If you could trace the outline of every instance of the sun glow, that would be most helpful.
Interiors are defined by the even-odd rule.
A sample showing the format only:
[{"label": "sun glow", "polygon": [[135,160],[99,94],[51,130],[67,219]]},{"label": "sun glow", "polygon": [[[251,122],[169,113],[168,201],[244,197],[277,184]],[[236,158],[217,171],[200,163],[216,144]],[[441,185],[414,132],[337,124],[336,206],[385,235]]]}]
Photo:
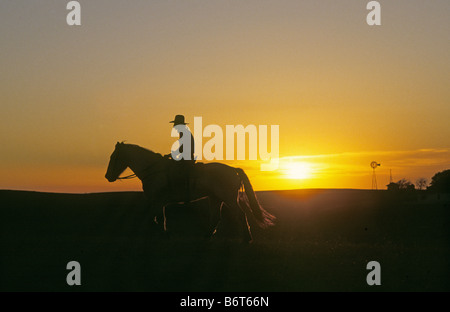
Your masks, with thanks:
[{"label": "sun glow", "polygon": [[288,162],[283,166],[283,170],[285,174],[288,179],[295,179],[300,180],[307,179],[311,178],[313,174],[313,170],[311,164],[306,162]]}]

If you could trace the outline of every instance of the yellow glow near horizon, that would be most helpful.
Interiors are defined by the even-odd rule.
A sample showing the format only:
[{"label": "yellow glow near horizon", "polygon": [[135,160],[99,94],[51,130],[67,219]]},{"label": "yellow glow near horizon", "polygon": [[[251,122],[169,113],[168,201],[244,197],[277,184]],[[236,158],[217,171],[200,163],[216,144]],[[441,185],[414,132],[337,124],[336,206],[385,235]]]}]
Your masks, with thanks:
[{"label": "yellow glow near horizon", "polygon": [[283,170],[286,178],[291,179],[304,180],[312,177],[313,173],[312,165],[310,163],[304,162],[290,162],[286,164],[285,163]]}]

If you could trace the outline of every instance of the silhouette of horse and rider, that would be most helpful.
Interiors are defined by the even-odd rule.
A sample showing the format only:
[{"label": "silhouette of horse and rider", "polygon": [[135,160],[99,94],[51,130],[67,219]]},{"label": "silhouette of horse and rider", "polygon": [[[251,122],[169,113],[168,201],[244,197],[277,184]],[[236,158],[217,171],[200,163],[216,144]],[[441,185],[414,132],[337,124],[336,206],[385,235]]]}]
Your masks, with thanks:
[{"label": "silhouette of horse and rider", "polygon": [[[220,216],[222,209],[228,209],[230,213],[236,217],[242,230],[244,242],[252,242],[252,237],[246,214],[251,213],[259,227],[265,228],[274,225],[275,217],[261,207],[250,182],[244,170],[219,163],[196,163],[194,156],[195,142],[183,115],[176,115],[172,125],[179,133],[180,142],[184,135],[190,135],[190,145],[186,146],[180,145],[176,153],[162,155],[133,144],[117,143],[110,159],[105,177],[109,182],[136,177],[141,180],[144,193],[150,204],[150,212],[156,223],[160,226],[162,230],[166,230],[166,220],[165,211],[167,206],[174,203],[189,204],[201,199],[209,198],[212,218],[208,233],[213,236],[220,221]],[[126,168],[130,168],[134,174],[126,177],[119,177]],[[190,148],[189,153],[183,153],[183,148]],[[185,137],[183,142],[187,142]]]}]

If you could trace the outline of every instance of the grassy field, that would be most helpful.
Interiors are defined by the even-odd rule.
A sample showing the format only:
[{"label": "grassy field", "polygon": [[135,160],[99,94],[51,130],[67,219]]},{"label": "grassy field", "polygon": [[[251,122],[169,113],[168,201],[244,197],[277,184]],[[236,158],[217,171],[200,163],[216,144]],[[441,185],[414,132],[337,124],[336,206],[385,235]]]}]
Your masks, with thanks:
[{"label": "grassy field", "polygon": [[[190,210],[173,205],[168,211],[169,237],[164,237],[157,234],[148,214],[144,195],[139,192],[85,194],[56,194],[15,191],[0,191],[0,249],[0,291],[262,291],[450,291],[450,201],[448,197],[421,193],[406,195],[390,194],[385,191],[341,190],[300,190],[293,191],[261,192],[257,194],[262,205],[277,217],[277,226],[266,230],[258,229],[251,220],[254,243],[246,246],[240,243],[231,218],[226,215],[215,240],[204,239],[203,228],[208,218],[208,207],[205,202]],[[66,264],[74,259],[81,264],[82,286],[71,287],[66,284]],[[381,286],[368,286],[366,282],[367,263],[374,260],[381,264]]]}]

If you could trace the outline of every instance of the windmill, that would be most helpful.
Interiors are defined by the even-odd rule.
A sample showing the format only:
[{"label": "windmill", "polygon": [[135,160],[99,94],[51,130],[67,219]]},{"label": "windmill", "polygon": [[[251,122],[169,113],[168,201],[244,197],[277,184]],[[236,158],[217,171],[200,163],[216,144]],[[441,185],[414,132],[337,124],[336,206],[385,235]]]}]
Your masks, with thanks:
[{"label": "windmill", "polygon": [[372,190],[377,190],[377,183],[375,170],[377,167],[381,165],[382,164],[377,163],[376,161],[372,161],[370,165],[373,170],[372,181]]}]

